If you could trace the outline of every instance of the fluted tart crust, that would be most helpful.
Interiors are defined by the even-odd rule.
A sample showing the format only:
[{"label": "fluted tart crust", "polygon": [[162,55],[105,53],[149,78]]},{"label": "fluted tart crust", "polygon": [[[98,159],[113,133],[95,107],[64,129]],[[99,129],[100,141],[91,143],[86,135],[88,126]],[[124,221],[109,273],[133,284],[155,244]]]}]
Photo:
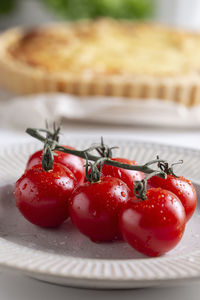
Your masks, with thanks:
[{"label": "fluted tart crust", "polygon": [[29,94],[43,92],[64,92],[82,96],[99,95],[123,97],[134,99],[157,98],[161,100],[167,100],[179,102],[188,106],[200,104],[200,34],[171,29],[160,25],[102,19],[103,20],[56,24],[30,30],[26,30],[18,28],[9,30],[0,36],[0,85],[12,91],[23,94]]}]

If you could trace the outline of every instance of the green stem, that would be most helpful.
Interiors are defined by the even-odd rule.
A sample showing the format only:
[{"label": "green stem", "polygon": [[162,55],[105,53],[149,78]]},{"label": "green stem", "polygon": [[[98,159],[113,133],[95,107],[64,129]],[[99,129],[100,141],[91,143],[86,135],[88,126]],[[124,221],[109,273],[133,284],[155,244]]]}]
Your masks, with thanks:
[{"label": "green stem", "polygon": [[147,182],[151,177],[156,176],[160,176],[160,171],[156,171],[152,172],[153,173],[147,175],[144,179],[140,181],[136,181],[134,185],[134,195],[138,198],[144,200],[148,197],[146,197],[147,187]]},{"label": "green stem", "polygon": [[[119,161],[114,161],[109,158],[107,158],[104,163],[105,164],[114,166],[125,169],[143,172],[143,173],[150,174],[153,172],[158,172],[157,176],[161,177],[162,178],[166,178],[166,174],[162,171],[159,172],[149,167],[149,165],[161,162],[165,163],[167,161],[163,160],[157,159],[147,163],[143,165],[131,165],[123,163],[117,162]],[[52,140],[48,140],[49,145],[53,144],[52,145],[52,150],[55,150],[75,155],[84,159],[86,159],[85,152],[87,150],[76,150],[67,148],[62,146],[57,142]],[[31,128],[27,128],[26,133],[27,133],[31,136],[44,143],[46,142],[46,137],[45,137],[39,132],[44,132],[44,130],[37,129]],[[88,160],[95,161],[99,160],[99,157],[91,154],[87,152],[87,156]]]}]

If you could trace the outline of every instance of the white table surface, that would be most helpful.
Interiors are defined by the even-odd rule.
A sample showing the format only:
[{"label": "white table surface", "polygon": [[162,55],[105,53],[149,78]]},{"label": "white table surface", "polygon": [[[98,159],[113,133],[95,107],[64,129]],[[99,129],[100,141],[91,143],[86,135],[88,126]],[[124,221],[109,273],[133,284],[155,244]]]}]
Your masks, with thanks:
[{"label": "white table surface", "polygon": [[[116,300],[120,299],[155,300],[159,299],[166,300],[172,299],[181,300],[200,300],[200,281],[184,284],[184,286],[175,286],[166,288],[152,288],[132,290],[115,291],[86,290],[67,287],[58,286],[45,283],[29,278],[17,273],[4,272],[0,274],[0,300],[19,300],[46,299],[50,300],[75,299],[79,300],[102,299]],[[64,130],[64,136],[68,135],[72,137],[77,135],[90,136],[94,136],[94,140],[97,140],[98,136],[104,136],[142,140],[191,147],[200,149],[200,130],[172,129],[140,128],[123,126],[100,126],[92,124],[73,124],[71,123],[66,126]],[[0,146],[18,142],[25,142],[32,141],[32,139],[22,132],[12,131],[4,129],[0,129]]]}]

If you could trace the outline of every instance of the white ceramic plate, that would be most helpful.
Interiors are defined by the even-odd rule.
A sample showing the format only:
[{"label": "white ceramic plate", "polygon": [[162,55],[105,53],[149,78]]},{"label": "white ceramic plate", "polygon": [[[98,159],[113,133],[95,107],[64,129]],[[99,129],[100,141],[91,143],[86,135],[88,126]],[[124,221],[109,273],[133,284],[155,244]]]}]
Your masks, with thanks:
[{"label": "white ceramic plate", "polygon": [[[171,284],[200,278],[200,217],[199,204],[192,220],[188,224],[184,237],[181,242],[175,249],[164,256],[157,258],[146,258],[135,251],[127,244],[122,242],[99,244],[93,243],[75,229],[68,220],[61,228],[53,230],[39,228],[27,222],[19,213],[16,208],[12,193],[15,180],[22,174],[28,156],[42,145],[39,144],[25,144],[21,145],[13,145],[0,150],[0,263],[0,267],[18,271],[35,278],[54,283],[79,287],[96,288],[131,288]],[[184,165],[177,168],[177,173],[181,170],[181,174],[191,179],[196,185],[198,198],[200,194],[200,157],[200,151],[182,148],[147,143],[111,140],[106,140],[111,145],[121,145],[118,155],[135,159],[142,163],[152,159],[158,154],[163,158],[173,161],[184,159]],[[88,147],[92,141],[78,139],[77,140],[67,141],[67,143],[82,149]]]}]

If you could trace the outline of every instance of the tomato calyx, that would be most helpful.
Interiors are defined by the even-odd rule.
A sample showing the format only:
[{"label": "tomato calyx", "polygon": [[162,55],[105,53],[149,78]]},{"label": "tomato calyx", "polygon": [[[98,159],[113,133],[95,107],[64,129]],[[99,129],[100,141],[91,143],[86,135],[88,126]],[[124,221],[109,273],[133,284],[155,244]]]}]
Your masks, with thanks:
[{"label": "tomato calyx", "polygon": [[104,144],[104,141],[102,136],[101,138],[101,143],[95,147],[95,149],[101,157],[110,158],[112,157],[112,150],[115,149],[120,148],[116,146],[112,147],[107,146],[109,145]]},{"label": "tomato calyx", "polygon": [[42,167],[44,170],[45,171],[49,171],[53,169],[54,161],[54,155],[58,155],[55,153],[54,154],[55,147],[53,141],[52,141],[49,139],[47,139],[44,145],[42,157]]},{"label": "tomato calyx", "polygon": [[45,171],[49,171],[53,169],[54,161],[54,156],[57,155],[54,151],[56,147],[56,143],[59,142],[59,136],[61,128],[59,125],[57,128],[55,121],[53,124],[53,128],[52,133],[49,129],[49,126],[47,122],[46,123],[46,129],[39,131],[42,131],[46,133],[46,139],[44,145],[42,159],[42,167],[44,170]]},{"label": "tomato calyx", "polygon": [[59,142],[59,138],[61,129],[61,126],[57,126],[55,122],[54,121],[52,126],[53,128],[52,133],[49,129],[48,121],[47,123],[46,121],[46,128],[47,138],[52,140],[53,141]]},{"label": "tomato calyx", "polygon": [[40,133],[41,132],[46,134],[46,136],[44,139],[44,143],[42,159],[42,167],[44,171],[49,171],[53,169],[54,159],[54,155],[58,155],[55,153],[54,154],[54,150],[56,150],[56,146],[59,141],[59,138],[61,127],[56,125],[56,124],[54,121],[52,127],[53,127],[52,131],[50,131],[48,123],[46,121],[46,128],[44,129],[30,129],[30,131],[33,135],[34,132]]},{"label": "tomato calyx", "polygon": [[101,142],[98,144],[93,144],[87,149],[84,151],[88,153],[94,150],[98,151],[96,152],[101,156],[99,157],[108,158],[112,158],[112,150],[115,149],[120,148],[116,146],[110,147],[104,143],[103,137],[101,135]]},{"label": "tomato calyx", "polygon": [[52,128],[52,132],[49,128],[49,125],[47,121],[46,123],[46,128],[42,129],[29,129],[33,132],[35,131],[42,132],[46,133],[46,139],[49,139],[56,142],[59,142],[59,138],[61,129],[61,126],[57,126],[56,123],[57,122],[53,122]]},{"label": "tomato calyx", "polygon": [[158,176],[162,178],[166,179],[167,175],[164,171],[155,171],[150,174],[148,174],[145,178],[140,181],[136,181],[134,185],[134,195],[138,198],[144,201],[145,200],[147,199],[146,193],[147,191],[147,183],[150,178],[154,176]]},{"label": "tomato calyx", "polygon": [[[162,171],[166,173],[168,175],[172,175],[177,178],[180,176],[177,176],[174,172],[173,167],[176,165],[183,164],[183,160],[179,160],[178,162],[172,163],[170,166],[169,163],[166,161],[159,161],[158,164],[158,168]],[[157,156],[158,161],[159,160],[159,156]]]},{"label": "tomato calyx", "polygon": [[86,160],[85,169],[85,174],[87,181],[89,181],[91,183],[95,183],[100,181],[101,179],[101,173],[102,167],[104,163],[108,158],[100,157],[96,162],[92,163],[88,161],[88,155],[86,150],[85,155]]}]

